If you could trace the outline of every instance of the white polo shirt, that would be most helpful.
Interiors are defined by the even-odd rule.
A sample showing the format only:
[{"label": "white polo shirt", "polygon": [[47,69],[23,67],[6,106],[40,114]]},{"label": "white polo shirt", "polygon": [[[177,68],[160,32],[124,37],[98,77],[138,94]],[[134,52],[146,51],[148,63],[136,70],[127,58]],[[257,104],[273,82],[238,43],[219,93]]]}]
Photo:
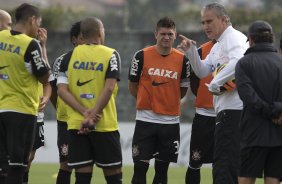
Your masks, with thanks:
[{"label": "white polo shirt", "polygon": [[[213,92],[219,92],[219,88],[225,84],[228,81],[234,78],[235,74],[235,67],[239,59],[243,56],[245,52],[248,47],[247,38],[244,34],[235,29],[230,25],[226,29],[217,40],[217,42],[212,48],[209,54],[203,62],[198,55],[197,47],[193,44],[186,53],[190,61],[192,67],[194,71],[199,78],[203,78],[215,70],[215,68],[223,64],[227,64],[214,78],[211,82],[209,86],[209,90]],[[236,110],[241,110],[243,107],[242,101],[240,99],[238,93],[236,89],[231,92],[225,92],[218,96],[214,96],[214,106],[216,113],[218,113],[223,110],[229,109]]]}]

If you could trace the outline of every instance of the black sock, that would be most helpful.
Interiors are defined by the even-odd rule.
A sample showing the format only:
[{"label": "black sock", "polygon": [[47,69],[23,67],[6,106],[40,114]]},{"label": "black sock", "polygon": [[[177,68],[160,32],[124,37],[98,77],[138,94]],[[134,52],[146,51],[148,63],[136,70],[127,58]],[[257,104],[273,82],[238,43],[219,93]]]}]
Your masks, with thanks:
[{"label": "black sock", "polygon": [[23,177],[23,184],[28,184],[29,174],[29,172],[27,171],[25,171]]},{"label": "black sock", "polygon": [[80,173],[76,172],[75,174],[76,180],[75,184],[89,184],[91,183],[92,173]]},{"label": "black sock", "polygon": [[185,182],[187,184],[200,184],[200,168],[192,168],[189,166],[186,173]]},{"label": "black sock", "polygon": [[167,176],[168,168],[170,163],[168,162],[161,161],[157,160],[155,160],[155,174],[153,182],[153,184],[167,184]]},{"label": "black sock", "polygon": [[134,163],[134,172],[133,177],[131,183],[132,184],[146,184],[146,174],[148,170],[149,166],[149,163],[144,162],[140,161],[138,161]]},{"label": "black sock", "polygon": [[6,184],[22,184],[23,180],[23,178],[24,172],[26,168],[22,167],[11,167],[13,168],[9,168],[8,175],[6,180]]},{"label": "black sock", "polygon": [[122,184],[122,173],[117,174],[108,176],[105,176],[107,183],[108,184]]},{"label": "black sock", "polygon": [[0,184],[5,184],[6,182],[6,180],[7,176],[1,175],[0,176]]},{"label": "black sock", "polygon": [[1,169],[0,167],[1,172],[0,170],[0,184],[5,184],[6,183],[7,175],[7,171],[8,167],[4,167],[6,168],[3,167]]},{"label": "black sock", "polygon": [[56,180],[56,184],[70,184],[71,178],[71,172],[64,170],[60,169],[58,173],[58,175]]}]

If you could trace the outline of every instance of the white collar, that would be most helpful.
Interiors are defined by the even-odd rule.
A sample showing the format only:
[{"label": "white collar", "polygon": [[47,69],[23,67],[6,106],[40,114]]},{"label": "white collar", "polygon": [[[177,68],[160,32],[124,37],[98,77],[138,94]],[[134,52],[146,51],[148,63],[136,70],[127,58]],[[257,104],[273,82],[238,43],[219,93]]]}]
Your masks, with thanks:
[{"label": "white collar", "polygon": [[217,40],[217,42],[218,42],[222,41],[227,34],[233,30],[233,29],[232,25],[229,25],[220,36]]}]

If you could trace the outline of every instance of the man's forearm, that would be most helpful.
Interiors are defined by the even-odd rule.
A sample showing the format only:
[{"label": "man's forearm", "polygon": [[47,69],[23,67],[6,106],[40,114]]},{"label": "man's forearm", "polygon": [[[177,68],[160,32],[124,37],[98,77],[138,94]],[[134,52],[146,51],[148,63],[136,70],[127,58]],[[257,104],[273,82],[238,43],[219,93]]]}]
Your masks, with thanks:
[{"label": "man's forearm", "polygon": [[61,86],[66,84],[59,84],[58,87],[58,96],[61,97],[62,100],[71,107],[77,111],[81,114],[83,115],[84,111],[85,113],[86,108],[80,104],[72,94],[68,91],[67,87],[63,86],[65,87]]},{"label": "man's forearm", "polygon": [[191,65],[194,72],[199,78],[203,78],[210,74],[211,72],[211,67],[204,62],[202,62],[198,53],[198,51],[195,45],[192,45],[186,53],[186,55],[189,59]]}]

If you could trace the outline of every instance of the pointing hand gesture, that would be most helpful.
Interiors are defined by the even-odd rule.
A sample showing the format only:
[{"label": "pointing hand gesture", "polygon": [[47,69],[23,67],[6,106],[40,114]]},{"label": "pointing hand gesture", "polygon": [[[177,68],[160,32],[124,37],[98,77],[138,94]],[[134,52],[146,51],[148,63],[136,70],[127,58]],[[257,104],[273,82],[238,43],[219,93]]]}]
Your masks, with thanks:
[{"label": "pointing hand gesture", "polygon": [[177,49],[183,52],[187,52],[191,45],[192,44],[196,45],[196,42],[192,40],[191,40],[186,37],[182,35],[179,35],[179,37],[180,37],[182,41],[181,42],[177,47]]}]

